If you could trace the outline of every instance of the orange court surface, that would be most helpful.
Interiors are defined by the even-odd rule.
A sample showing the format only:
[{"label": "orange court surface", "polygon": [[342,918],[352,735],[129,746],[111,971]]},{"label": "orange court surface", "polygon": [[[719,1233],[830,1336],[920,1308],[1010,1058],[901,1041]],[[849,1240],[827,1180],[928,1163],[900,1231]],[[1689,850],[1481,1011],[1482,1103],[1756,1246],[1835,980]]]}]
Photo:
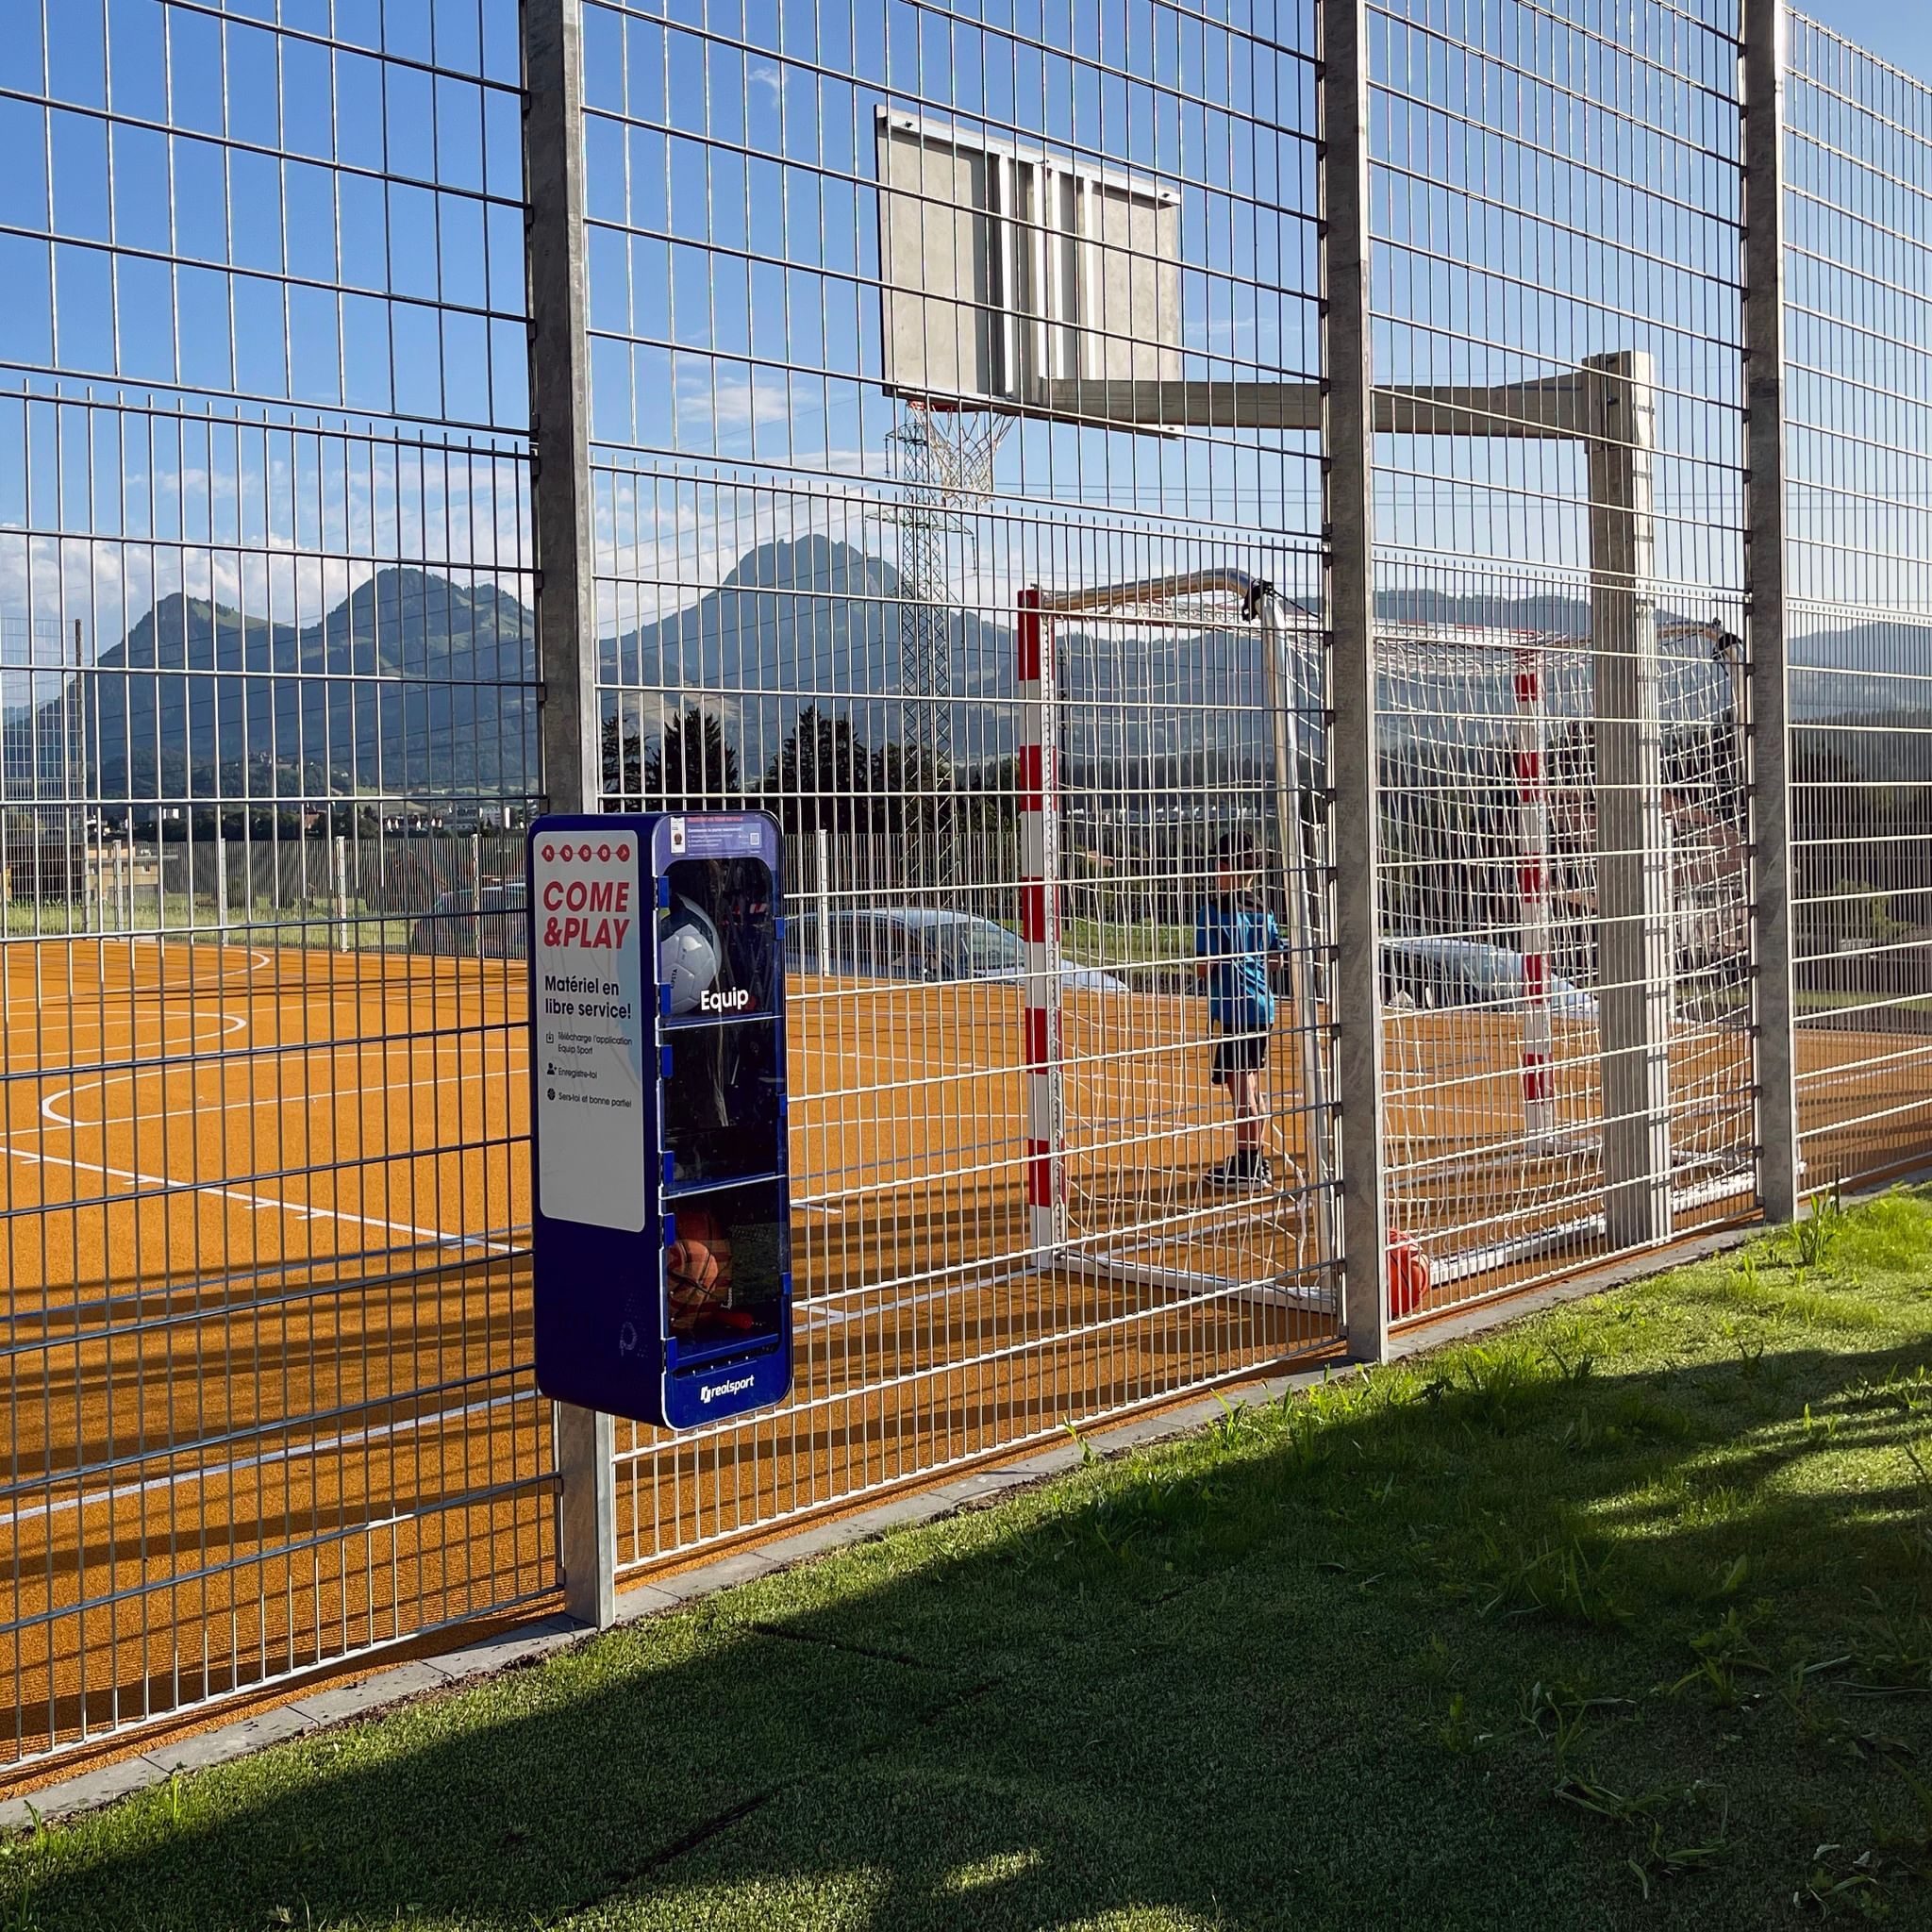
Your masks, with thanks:
[{"label": "orange court surface", "polygon": [[[555,1600],[551,1417],[528,1375],[527,1002],[523,962],[333,951],[314,925],[292,946],[273,929],[195,939],[46,939],[0,944],[10,1551],[0,1665],[16,1707],[0,1771],[74,1740],[461,1620]],[[1274,1042],[1275,1191],[1228,1201],[1201,1177],[1229,1144],[1224,1103],[1208,1082],[1203,1003],[1174,992],[1067,992],[1063,1011],[1066,1254],[1036,1256],[1024,1200],[1025,1088],[1020,990],[1003,982],[931,986],[794,978],[790,1053],[799,1377],[785,1409],[674,1440],[620,1424],[620,1562],[635,1566],[1183,1388],[1323,1347],[1337,1331],[1323,1258],[1325,1191],[1285,1028]],[[1391,1150],[1408,1165],[1413,1232],[1461,1241],[1564,1224],[1593,1190],[1593,1163],[1524,1158],[1515,1032],[1502,1016],[1430,1015],[1391,1023]],[[1800,1062],[1817,1124],[1868,1111],[1874,1081],[1902,1108],[1932,1099],[1932,1055],[1917,1037],[1806,1030]],[[1703,1033],[1675,1057],[1679,1080],[1734,1108],[1738,1046]],[[1454,1169],[1480,1151],[1515,1167],[1507,1216]],[[1870,1129],[1814,1135],[1811,1159],[1871,1165]],[[1441,1288],[1434,1307],[1539,1271],[1519,1265]],[[1594,1072],[1578,1042],[1570,1105],[1587,1112]]]},{"label": "orange court surface", "polygon": [[[554,1578],[549,1413],[528,1378],[526,990],[522,963],[249,943],[46,939],[0,946],[10,1493],[15,1521],[0,1669],[16,1691],[16,1760],[66,1740],[550,1591]],[[1213,1370],[1279,1358],[1327,1328],[1319,1316],[1216,1291],[1176,1294],[1048,1277],[1030,1268],[1021,1195],[1024,1133],[1018,992],[1008,987],[934,989],[806,980],[795,988],[791,1048],[799,1385],[785,1414],[676,1440],[638,1437],[625,1454],[620,1554],[636,1561],[1057,1427],[1065,1415],[1130,1406]],[[1223,1213],[1212,1246],[1252,1273],[1274,1208]],[[1208,1158],[1211,1099],[1203,1077],[1195,1127],[1163,1134],[1162,1161]],[[1122,1158],[1108,1134],[1069,1174]]]}]

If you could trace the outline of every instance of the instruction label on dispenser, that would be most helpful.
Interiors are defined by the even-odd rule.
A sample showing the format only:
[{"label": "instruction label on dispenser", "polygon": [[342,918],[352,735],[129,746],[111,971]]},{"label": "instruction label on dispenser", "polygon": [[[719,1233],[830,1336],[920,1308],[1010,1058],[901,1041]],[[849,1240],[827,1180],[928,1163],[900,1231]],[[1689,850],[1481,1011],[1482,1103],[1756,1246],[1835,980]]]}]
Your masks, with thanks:
[{"label": "instruction label on dispenser", "polygon": [[643,947],[653,920],[641,890],[639,841],[628,832],[539,835],[533,847],[531,875],[535,1012],[532,1032],[540,1209],[550,1218],[636,1233],[645,1225],[644,1111],[648,1096],[644,1074]]}]

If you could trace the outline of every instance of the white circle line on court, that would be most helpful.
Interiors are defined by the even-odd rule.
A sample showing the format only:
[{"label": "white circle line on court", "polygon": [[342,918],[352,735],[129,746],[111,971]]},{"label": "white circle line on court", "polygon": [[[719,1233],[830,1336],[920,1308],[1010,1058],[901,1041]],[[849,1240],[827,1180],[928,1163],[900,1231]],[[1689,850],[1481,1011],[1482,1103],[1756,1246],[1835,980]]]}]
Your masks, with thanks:
[{"label": "white circle line on court", "polygon": [[[300,1091],[247,1095],[225,1101],[194,1101],[192,1110],[197,1116],[249,1110],[261,1107],[290,1107],[395,1093],[465,1086],[478,1081],[502,1082],[507,1098],[512,1087],[520,1091],[528,1079],[526,1068],[507,1070],[488,1069],[435,1074],[420,1079],[374,1081],[348,1088],[329,1087]],[[52,1123],[77,1131],[100,1132],[177,1118],[180,1109],[153,1112],[113,1113],[95,1118],[57,1117]],[[120,1074],[96,1082],[79,1083],[66,1091],[66,1097],[90,1090],[105,1091],[116,1081],[163,1077],[159,1073]]]},{"label": "white circle line on court", "polygon": [[[56,1089],[42,1098],[40,1109],[42,1117],[55,1124],[71,1127],[78,1124],[54,1110],[58,1101],[70,1100],[78,1093],[102,1088],[118,1075],[109,1074],[94,1079],[76,1081]],[[218,1038],[246,1030],[249,1024],[247,1016],[220,1013],[208,1017],[219,1018],[222,1023]]]},{"label": "white circle line on court", "polygon": [[[170,991],[194,993],[198,989],[196,977],[192,974],[185,980],[172,981],[163,978],[142,981],[131,977],[125,985],[109,988],[98,981],[91,997],[141,995]],[[222,945],[212,948],[213,953],[240,952],[249,962],[242,977],[250,977],[275,962],[275,953],[257,948]],[[108,938],[76,935],[73,943],[115,946],[131,943],[161,945],[164,941],[149,936]],[[0,1011],[41,1010],[46,1003],[43,994],[30,994],[0,1001]],[[48,943],[51,938],[66,942],[67,936],[25,937],[5,942],[9,946]],[[210,994],[221,992],[229,969],[221,967],[216,982],[204,989]]]},{"label": "white circle line on court", "polygon": [[[391,1040],[379,1036],[342,1041],[272,1042],[251,1050],[245,1058],[232,1058],[219,1053],[145,1066],[132,1066],[54,1089],[42,1102],[41,1114],[53,1124],[97,1129],[134,1121],[171,1118],[169,1109],[158,1114],[114,1115],[82,1122],[56,1111],[56,1104],[86,1091],[104,1091],[114,1083],[167,1078],[181,1072],[231,1071],[242,1067],[271,1064],[288,1058],[348,1055],[416,1056],[425,1051],[439,1055],[461,1051],[461,1042],[443,1033]],[[220,1037],[248,1029],[249,1016],[217,1011],[195,1016],[197,1021],[217,1020],[223,1023]],[[527,1060],[524,1064],[484,1069],[457,1077],[527,1077]],[[219,1104],[221,1111],[309,1096],[275,1094]],[[369,1082],[369,1091],[402,1086],[435,1085],[434,1081],[385,1082]],[[504,1042],[507,1053],[522,1054],[525,1043],[519,1039]],[[195,1111],[207,1110],[201,1102],[195,1102]]]},{"label": "white circle line on court", "polygon": [[[495,1254],[511,1252],[506,1244],[473,1237],[306,1204],[214,1180],[181,1181],[62,1156],[23,1150],[8,1141],[0,1143],[9,1158],[33,1165],[59,1165],[73,1172],[87,1172],[171,1193],[203,1193],[233,1202],[254,1212],[279,1212],[303,1221],[325,1221],[375,1228],[444,1246],[477,1247]],[[112,1074],[92,1081],[69,1083],[43,1097],[40,1111],[42,1121],[73,1133],[84,1125],[55,1110],[57,1102],[71,1101],[80,1091],[105,1089]],[[246,1030],[250,1023],[247,1014],[231,1014],[218,1008],[223,1036]],[[271,962],[270,955],[256,953],[254,971]],[[104,1121],[90,1130],[105,1132],[111,1124]],[[409,1158],[403,1155],[379,1157],[386,1159]]]}]

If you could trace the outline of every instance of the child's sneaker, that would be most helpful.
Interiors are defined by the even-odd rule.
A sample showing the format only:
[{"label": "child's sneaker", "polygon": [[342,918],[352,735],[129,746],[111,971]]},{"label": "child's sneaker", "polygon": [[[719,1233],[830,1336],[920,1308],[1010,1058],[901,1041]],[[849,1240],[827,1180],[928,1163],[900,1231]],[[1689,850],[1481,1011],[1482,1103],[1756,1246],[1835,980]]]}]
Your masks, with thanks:
[{"label": "child's sneaker", "polygon": [[1226,1191],[1252,1191],[1272,1187],[1272,1169],[1267,1157],[1252,1149],[1241,1149],[1209,1170],[1208,1177],[1210,1185]]}]

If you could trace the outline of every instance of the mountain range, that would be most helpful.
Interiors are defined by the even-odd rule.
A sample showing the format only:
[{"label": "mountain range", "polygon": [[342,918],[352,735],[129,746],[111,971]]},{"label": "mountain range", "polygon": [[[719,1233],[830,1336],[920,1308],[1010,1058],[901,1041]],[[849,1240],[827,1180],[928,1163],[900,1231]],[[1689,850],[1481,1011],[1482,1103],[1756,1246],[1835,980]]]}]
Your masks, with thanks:
[{"label": "mountain range", "polygon": [[[104,799],[324,795],[515,797],[537,789],[534,615],[491,578],[464,583],[415,568],[377,572],[310,625],[275,622],[177,592],[159,600],[88,675],[85,761],[92,793]],[[645,692],[644,731],[666,710],[696,704],[720,715],[748,777],[765,772],[806,706],[846,719],[874,745],[903,736],[901,575],[888,560],[819,534],[749,548],[718,585],[670,612],[598,640],[599,683]],[[1145,634],[1067,619],[1056,627],[1069,758],[1106,764],[1184,757],[1241,761],[1256,753],[1264,695],[1257,657],[1237,632]],[[1892,719],[1926,709],[1919,680],[1874,668],[1932,663],[1932,625],[1885,620],[1811,632],[1793,641],[1793,710],[1803,721]],[[937,627],[951,670],[954,764],[964,770],[1012,755],[1017,732],[1013,624],[980,610],[947,606],[918,616]],[[1494,737],[1514,715],[1507,667],[1449,675],[1428,658],[1385,675],[1382,698],[1400,736],[1430,735],[1445,696],[1464,718],[1460,736]],[[1523,630],[1586,640],[1588,603],[1554,593],[1502,600],[1424,590],[1388,592],[1379,608],[1391,624]],[[73,690],[60,698],[0,709],[0,767],[16,800],[34,773],[48,796],[72,737]],[[1727,701],[1724,675],[1694,647],[1677,679],[1678,714],[1716,717]],[[1588,714],[1587,660],[1579,650],[1549,680],[1555,715]],[[1291,638],[1307,635],[1308,613],[1290,612]],[[1305,676],[1309,658],[1291,642],[1291,658]]]},{"label": "mountain range", "polygon": [[535,789],[534,620],[522,603],[490,580],[466,585],[421,569],[390,569],[375,575],[308,626],[271,621],[178,592],[161,599],[98,664],[89,719],[90,760],[102,798],[207,796],[217,774],[221,796],[432,793],[491,797]]}]

